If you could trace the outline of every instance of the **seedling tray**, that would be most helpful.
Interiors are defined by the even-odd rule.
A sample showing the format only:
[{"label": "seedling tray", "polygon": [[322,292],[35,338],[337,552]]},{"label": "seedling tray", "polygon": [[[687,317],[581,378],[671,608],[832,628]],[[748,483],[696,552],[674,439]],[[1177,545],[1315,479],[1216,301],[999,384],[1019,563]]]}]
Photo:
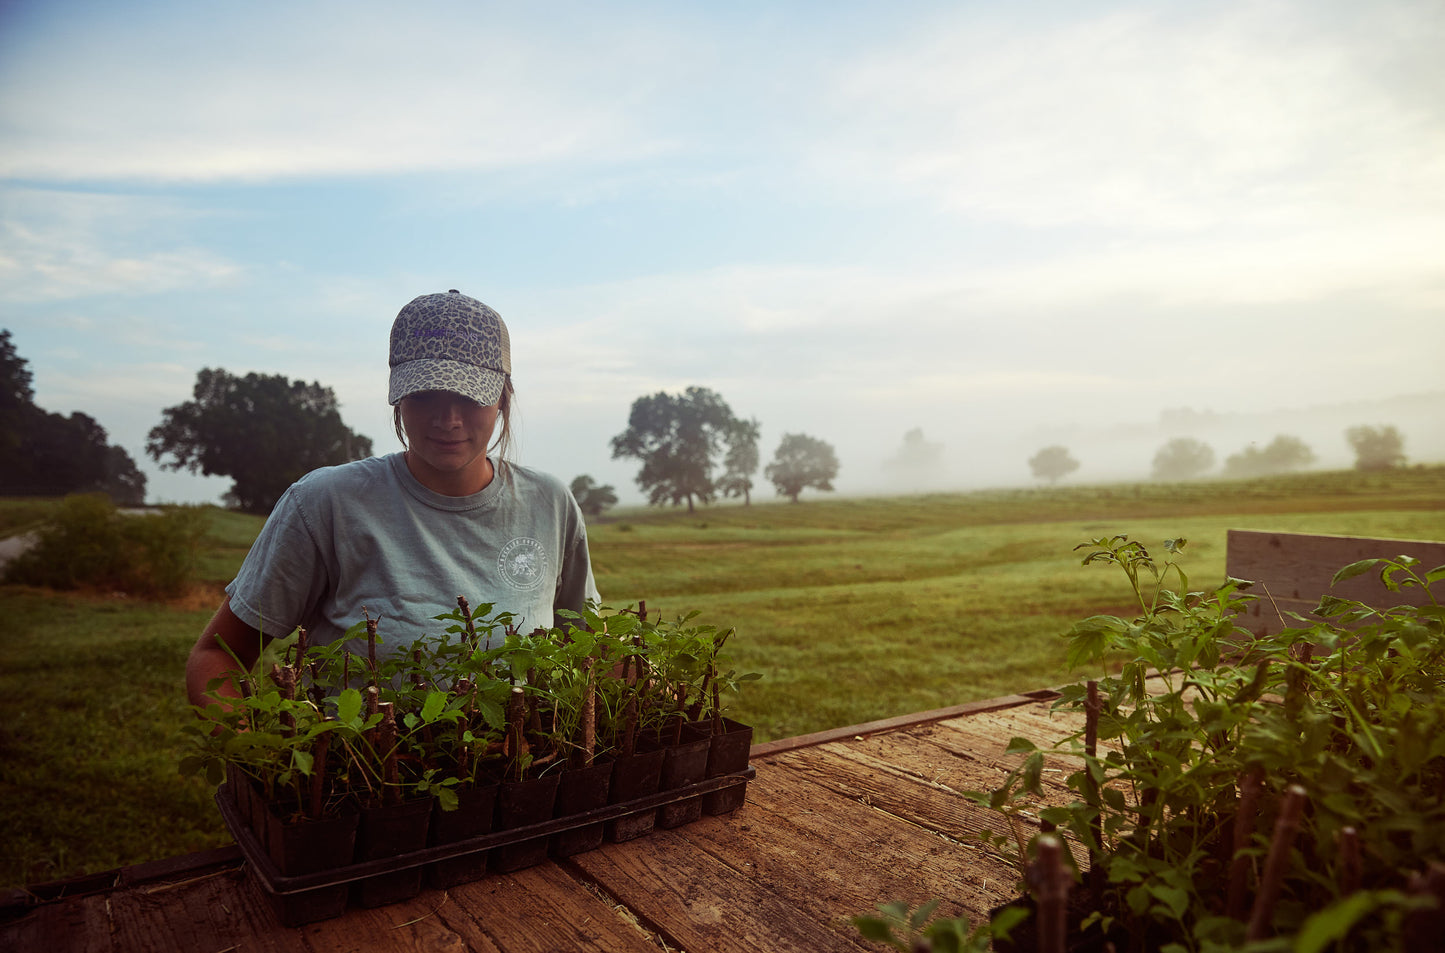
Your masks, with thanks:
[{"label": "seedling tray", "polygon": [[756,769],[750,765],[742,771],[706,779],[674,789],[531,825],[504,830],[376,860],[355,863],[301,876],[283,876],[248,824],[240,816],[226,782],[218,787],[215,798],[219,810],[254,875],[265,890],[277,899],[321,888],[341,886],[381,874],[411,869],[438,861],[453,859],[489,849],[643,813],[690,798],[743,786],[755,777]]}]

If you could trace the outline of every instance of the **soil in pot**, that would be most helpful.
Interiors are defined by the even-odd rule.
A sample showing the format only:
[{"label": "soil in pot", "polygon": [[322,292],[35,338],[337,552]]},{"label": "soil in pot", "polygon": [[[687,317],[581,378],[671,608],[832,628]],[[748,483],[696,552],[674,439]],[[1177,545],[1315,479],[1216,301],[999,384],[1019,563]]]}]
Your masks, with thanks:
[{"label": "soil in pot", "polygon": [[[560,777],[554,816],[560,819],[604,807],[608,804],[614,763],[610,760],[582,768],[567,769]],[[551,846],[551,854],[556,857],[565,857],[597,848],[604,841],[605,823],[599,822],[571,829],[554,835]]]},{"label": "soil in pot", "polygon": [[[658,793],[665,751],[660,747],[654,747],[629,756],[619,757],[614,765],[609,803],[617,804]],[[646,835],[654,829],[657,810],[653,808],[634,814],[626,815],[608,823],[606,834],[610,842],[622,842]]]},{"label": "soil in pot", "polygon": [[[267,852],[283,878],[319,873],[348,865],[353,857],[359,817],[355,808],[347,803],[334,815],[315,820],[288,821],[269,811],[265,825]],[[296,926],[340,915],[346,908],[349,890],[346,884],[316,888],[291,894],[271,894],[272,905],[282,923],[287,926]]]},{"label": "soil in pot", "polygon": [[[748,767],[753,733],[752,727],[724,717],[722,721],[723,732],[711,734],[706,777],[712,778],[743,771]],[[703,811],[710,816],[734,811],[744,803],[746,794],[746,781],[730,787],[706,794],[703,798]]]},{"label": "soil in pot", "polygon": [[[559,772],[537,778],[514,782],[502,782],[498,789],[496,827],[498,831],[509,830],[543,822],[552,819],[560,777]],[[490,852],[489,869],[497,873],[508,873],[538,864],[547,858],[549,837],[541,836],[493,848]]]},{"label": "soil in pot", "polygon": [[[381,859],[420,850],[426,847],[434,798],[427,797],[408,800],[398,804],[362,807],[355,858],[357,862]],[[354,888],[355,900],[361,906],[374,907],[409,898],[419,892],[421,886],[422,868],[419,866],[366,878],[356,883]]]},{"label": "soil in pot", "polygon": [[[666,747],[659,787],[660,791],[672,790],[694,784],[704,779],[707,768],[710,745],[709,723],[692,723],[683,726],[681,743]],[[668,829],[678,827],[696,820],[701,816],[703,796],[699,795],[663,805],[657,810],[657,828]]]},{"label": "soil in pot", "polygon": [[[434,808],[430,829],[430,843],[434,846],[449,844],[490,833],[493,829],[498,784],[494,781],[458,790],[458,807],[453,811],[444,811],[438,806]],[[487,873],[489,850],[484,849],[428,865],[426,879],[433,888],[445,888],[482,879]]]}]

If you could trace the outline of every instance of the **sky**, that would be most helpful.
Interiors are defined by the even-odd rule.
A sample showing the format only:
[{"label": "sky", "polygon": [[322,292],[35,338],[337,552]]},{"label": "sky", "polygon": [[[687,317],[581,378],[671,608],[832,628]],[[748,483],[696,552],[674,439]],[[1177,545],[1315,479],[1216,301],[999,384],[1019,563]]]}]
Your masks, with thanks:
[{"label": "sky", "polygon": [[1224,456],[1287,431],[1304,437],[1326,467],[1350,465],[1345,426],[1397,424],[1411,461],[1445,462],[1445,5],[1435,0],[1220,2],[434,3],[0,1],[0,321],[34,374],[35,402],[50,412],[91,414],[148,474],[151,501],[215,502],[230,481],[161,470],[144,446],[163,409],[188,400],[200,368],[279,374],[332,387],[346,422],[386,453],[397,448],[387,404],[387,331],[411,297],[456,288],[498,309],[512,333],[520,460],[568,479],[585,472],[637,502],[636,462],[610,458],[636,397],[703,385],[761,424],[764,464],[785,433],[807,433],[837,448],[839,494],[907,488],[885,464],[914,427],[943,448],[945,467],[922,482],[938,488],[1029,484],[1029,455],[1060,442],[1081,462],[1075,482],[1147,477],[1153,452],[1169,436],[1195,436]]}]

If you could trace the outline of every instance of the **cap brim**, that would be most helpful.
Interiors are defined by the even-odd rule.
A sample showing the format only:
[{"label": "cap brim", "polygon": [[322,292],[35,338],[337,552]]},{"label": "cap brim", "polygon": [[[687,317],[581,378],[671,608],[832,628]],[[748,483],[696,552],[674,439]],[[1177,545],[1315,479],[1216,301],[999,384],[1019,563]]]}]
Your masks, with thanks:
[{"label": "cap brim", "polygon": [[389,404],[395,405],[408,396],[425,391],[444,391],[458,394],[484,405],[495,404],[500,399],[506,376],[499,371],[469,363],[433,358],[420,358],[411,360],[392,368],[390,373]]}]

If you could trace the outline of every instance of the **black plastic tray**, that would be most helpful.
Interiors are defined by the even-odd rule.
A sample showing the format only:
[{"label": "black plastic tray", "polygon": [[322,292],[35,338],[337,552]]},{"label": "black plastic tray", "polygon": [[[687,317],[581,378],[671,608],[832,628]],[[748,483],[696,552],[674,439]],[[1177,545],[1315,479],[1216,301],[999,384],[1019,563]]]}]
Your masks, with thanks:
[{"label": "black plastic tray", "polygon": [[275,896],[285,896],[319,888],[337,886],[380,874],[413,868],[437,861],[450,859],[505,845],[645,812],[667,804],[747,783],[755,777],[756,769],[750,764],[744,771],[715,777],[667,791],[528,826],[509,829],[385,858],[352,864],[301,876],[283,876],[248,824],[239,816],[226,782],[218,787],[215,798],[219,810],[251,869],[267,892]]}]

